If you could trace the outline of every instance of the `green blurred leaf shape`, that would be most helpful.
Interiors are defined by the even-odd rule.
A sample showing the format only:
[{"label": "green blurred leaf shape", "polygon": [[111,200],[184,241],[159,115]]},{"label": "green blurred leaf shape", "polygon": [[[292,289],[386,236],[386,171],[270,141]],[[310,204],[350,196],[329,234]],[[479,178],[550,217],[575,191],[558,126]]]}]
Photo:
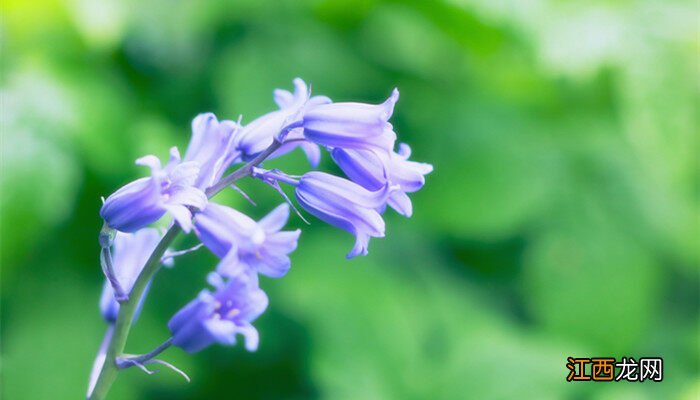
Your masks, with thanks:
[{"label": "green blurred leaf shape", "polygon": [[443,32],[427,17],[406,6],[386,4],[375,8],[364,23],[360,35],[360,46],[369,57],[381,65],[396,71],[407,73],[420,78],[441,81],[448,79],[456,79],[465,68],[466,50],[462,49],[457,42]]},{"label": "green blurred leaf shape", "polygon": [[4,273],[11,272],[7,267],[11,265],[37,242],[45,241],[52,228],[69,217],[81,179],[79,165],[73,156],[71,144],[67,137],[73,124],[74,108],[67,94],[47,76],[37,70],[14,76],[7,87],[3,89],[3,109],[1,127],[0,159],[2,163],[0,178],[0,213],[1,261]]},{"label": "green blurred leaf shape", "polygon": [[[32,272],[26,273],[21,290],[13,289],[11,300],[4,304],[4,313],[11,314],[11,323],[3,323],[3,383],[1,387],[3,398],[12,399],[64,399],[85,397],[90,369],[106,327],[99,315],[98,301],[99,286],[89,285],[64,271],[70,271],[72,267],[67,264],[53,262],[50,268],[42,268],[43,275],[41,279]],[[136,399],[137,386],[117,384],[111,394],[116,399]],[[139,380],[147,379],[140,370]]]},{"label": "green blurred leaf shape", "polygon": [[[568,389],[562,385],[563,363],[556,346],[531,337],[493,311],[484,301],[465,288],[464,282],[456,282],[442,273],[438,261],[426,256],[411,259],[411,265],[393,265],[386,256],[383,263],[376,253],[370,258],[341,262],[345,241],[317,232],[306,237],[304,244],[294,258],[294,268],[272,306],[285,308],[303,320],[311,334],[311,372],[324,397],[337,399],[430,398],[462,398],[468,394],[486,398],[559,398]],[[518,373],[524,364],[528,366],[526,374]],[[494,376],[505,377],[494,385]],[[403,268],[411,276],[402,276]],[[273,333],[262,332],[264,338]]]},{"label": "green blurred leaf shape", "polygon": [[[557,152],[538,130],[536,125],[516,113],[511,109],[495,106],[487,101],[479,102],[480,96],[463,93],[463,98],[440,99],[434,98],[421,104],[408,101],[402,111],[415,120],[412,130],[417,132],[415,146],[424,154],[423,159],[431,162],[436,170],[426,178],[426,189],[431,195],[422,197],[436,225],[441,229],[462,236],[470,235],[483,238],[502,238],[513,234],[546,207],[557,166]],[[432,120],[422,114],[433,115]]]},{"label": "green blurred leaf shape", "polygon": [[609,216],[592,207],[572,212],[560,227],[549,230],[532,245],[526,258],[524,283],[527,302],[533,316],[548,331],[560,337],[587,344],[599,354],[631,354],[646,349],[638,347],[648,340],[648,331],[656,320],[661,275],[661,270],[647,250],[609,222]]}]

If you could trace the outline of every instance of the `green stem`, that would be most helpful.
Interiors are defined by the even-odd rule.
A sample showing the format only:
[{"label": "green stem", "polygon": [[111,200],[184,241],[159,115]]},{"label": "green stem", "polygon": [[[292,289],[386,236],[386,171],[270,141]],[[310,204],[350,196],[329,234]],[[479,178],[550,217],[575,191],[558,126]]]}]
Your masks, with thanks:
[{"label": "green stem", "polygon": [[144,268],[139,275],[130,292],[128,300],[120,304],[119,311],[114,331],[106,353],[106,358],[93,390],[87,399],[92,400],[100,400],[105,398],[112,384],[116,378],[119,369],[116,364],[116,360],[123,352],[138,303],[151,279],[160,267],[160,259],[176,237],[181,232],[181,228],[175,224],[165,234],[149,258]]},{"label": "green stem", "polygon": [[172,345],[173,338],[171,337],[163,343],[151,351],[145,354],[123,357],[119,357],[116,361],[118,367],[122,369],[130,367],[134,365],[143,364],[147,362],[152,360],[161,353],[167,349]]},{"label": "green stem", "polygon": [[214,196],[222,190],[238,180],[251,174],[253,168],[257,166],[268,157],[282,145],[282,143],[275,140],[267,149],[258,155],[252,160],[237,170],[225,177],[215,184],[206,190],[206,194],[210,198]]},{"label": "green stem", "polygon": [[[122,356],[137,306],[148,284],[160,268],[161,264],[161,259],[167,249],[181,231],[180,225],[174,224],[165,234],[150,256],[143,269],[137,278],[129,294],[127,301],[121,303],[113,333],[106,352],[106,358],[92,392],[88,394],[87,400],[104,400],[119,371],[117,364],[117,358]],[[208,198],[212,197],[236,181],[250,175],[253,169],[280,147],[281,143],[275,140],[268,148],[242,167],[222,179],[206,191]]]}]

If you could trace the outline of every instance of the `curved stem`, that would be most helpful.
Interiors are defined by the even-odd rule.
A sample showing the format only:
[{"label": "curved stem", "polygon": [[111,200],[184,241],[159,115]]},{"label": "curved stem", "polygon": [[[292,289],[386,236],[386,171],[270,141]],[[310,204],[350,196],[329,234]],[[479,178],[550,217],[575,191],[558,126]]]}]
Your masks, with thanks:
[{"label": "curved stem", "polygon": [[94,389],[98,377],[103,367],[105,361],[107,349],[112,337],[114,328],[113,324],[110,323],[106,331],[96,357],[94,361],[89,380],[88,392],[87,396],[89,397],[91,393]]},{"label": "curved stem", "polygon": [[110,248],[111,247],[107,246],[101,249],[100,256],[100,260],[103,271],[111,286],[114,292],[114,296],[117,301],[121,303],[128,299],[128,297],[125,292],[117,278],[114,270]]},{"label": "curved stem", "polygon": [[252,176],[258,178],[262,180],[267,181],[265,178],[272,180],[282,182],[294,186],[298,186],[299,182],[298,180],[286,175],[282,173],[277,173],[275,169],[269,171],[257,168],[254,168],[253,171]]},{"label": "curved stem", "polygon": [[268,148],[258,155],[252,160],[237,170],[221,179],[220,181],[206,190],[207,197],[212,197],[219,192],[236,181],[251,174],[253,168],[262,162],[281,146],[283,144],[275,140]]},{"label": "curved stem", "polygon": [[167,251],[161,259],[161,263],[165,263],[169,261],[169,260],[195,251],[202,247],[204,245],[201,243],[187,249],[176,251]]},{"label": "curved stem", "polygon": [[[138,304],[147,286],[161,266],[161,259],[170,245],[181,231],[180,225],[174,224],[166,233],[153,251],[140,274],[137,278],[129,294],[127,300],[121,303],[114,330],[107,349],[105,361],[91,393],[87,395],[87,400],[101,400],[105,398],[119,371],[116,359],[122,355]],[[242,167],[221,179],[218,183],[206,190],[209,199],[236,181],[250,175],[253,168],[262,162],[283,144],[275,140],[268,148]]]},{"label": "curved stem", "polygon": [[120,304],[119,311],[113,334],[107,349],[106,358],[93,390],[88,396],[88,400],[97,400],[104,399],[117,375],[118,371],[116,360],[123,352],[137,306],[148,284],[160,267],[160,259],[182,229],[177,225],[173,225],[166,233],[152,253],[143,269],[137,278],[127,300]]},{"label": "curved stem", "polygon": [[125,357],[121,357],[117,358],[116,363],[118,368],[123,369],[138,364],[143,364],[153,359],[172,345],[173,338],[171,337],[150,352],[141,355],[135,356]]}]

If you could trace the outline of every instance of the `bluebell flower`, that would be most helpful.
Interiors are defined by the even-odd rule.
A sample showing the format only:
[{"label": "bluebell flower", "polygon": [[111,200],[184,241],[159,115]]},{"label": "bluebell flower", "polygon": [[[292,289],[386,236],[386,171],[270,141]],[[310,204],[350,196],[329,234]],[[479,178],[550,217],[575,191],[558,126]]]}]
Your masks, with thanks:
[{"label": "bluebell flower", "polygon": [[347,259],[360,255],[366,255],[370,237],[384,237],[385,224],[379,212],[385,205],[388,196],[393,189],[388,184],[376,191],[371,191],[351,181],[325,173],[315,171],[304,174],[295,188],[296,197],[300,205],[311,214],[328,223],[353,234],[356,238],[355,245],[347,255]]},{"label": "bluebell flower", "polygon": [[387,203],[400,214],[410,218],[412,214],[412,204],[406,193],[416,192],[422,188],[425,182],[424,176],[432,171],[432,165],[408,160],[411,153],[410,146],[401,143],[397,152],[388,153],[354,149],[333,149],[331,153],[333,159],[336,163],[351,180],[369,190],[376,191],[389,184],[398,186],[398,190],[393,191],[388,197]]},{"label": "bluebell flower", "polygon": [[[133,233],[127,233],[117,232],[113,244],[112,259],[112,263],[116,277],[123,289],[128,293],[133,286],[138,276],[141,272],[151,254],[161,239],[161,235],[156,229],[150,228],[145,228]],[[100,309],[103,317],[110,322],[115,322],[119,309],[119,304],[115,299],[113,290],[109,282],[105,282],[100,301]],[[138,307],[140,309],[148,291],[148,287],[140,299]]]},{"label": "bluebell flower", "polygon": [[228,257],[227,262],[220,263],[217,271],[222,275],[230,277],[246,271],[254,271],[270,277],[277,278],[284,276],[290,268],[290,261],[288,254],[296,249],[298,239],[301,231],[297,229],[293,231],[281,231],[289,216],[289,208],[287,204],[280,205],[266,216],[257,222],[246,215],[231,208],[213,203],[209,203],[207,207],[194,218],[195,231],[202,242],[215,254],[221,258]]},{"label": "bluebell flower", "polygon": [[200,167],[199,173],[195,181],[194,186],[200,189],[204,190],[216,183],[221,177],[229,164],[227,157],[230,153],[234,136],[236,132],[240,127],[236,122],[225,120],[219,122],[213,113],[203,113],[194,118],[192,122],[192,136],[183,161],[196,161]]},{"label": "bluebell flower", "polygon": [[306,139],[319,145],[334,148],[373,149],[388,152],[393,148],[396,137],[392,126],[388,121],[392,115],[395,104],[398,100],[399,94],[398,90],[394,89],[393,93],[384,103],[377,105],[349,102],[342,102],[309,106],[303,113],[303,134]]},{"label": "bluebell flower", "polygon": [[[322,96],[316,96],[309,98],[309,91],[305,82],[299,78],[293,80],[295,88],[294,93],[280,89],[274,90],[274,98],[280,109],[266,114],[250,122],[236,135],[234,149],[243,161],[250,160],[270,146],[280,133],[294,123],[298,119],[303,108],[309,106],[313,106],[330,102],[329,98]],[[285,145],[270,156],[268,159],[278,157],[298,147],[304,151],[313,167],[317,165],[320,153],[317,145],[303,140],[297,140]],[[302,139],[301,135],[297,135]]]},{"label": "bluebell flower", "polygon": [[177,148],[173,147],[170,152],[171,157],[167,165],[163,168],[158,158],[152,155],[145,156],[137,160],[135,164],[151,167],[151,176],[134,181],[122,187],[106,199],[100,211],[100,215],[106,222],[109,227],[124,232],[134,232],[158,220],[167,212],[171,214],[184,231],[190,232],[192,215],[188,207],[199,209],[204,208],[207,202],[206,195],[199,189],[193,186],[199,174],[200,168],[198,163],[193,161],[181,162]]},{"label": "bluebell flower", "polygon": [[267,308],[268,302],[267,296],[258,286],[257,280],[254,276],[243,274],[234,277],[226,281],[216,274],[210,274],[209,281],[216,288],[213,293],[205,289],[192,301],[174,315],[168,323],[173,339],[172,344],[190,353],[199,351],[215,343],[226,345],[236,345],[236,335],[240,334],[244,336],[246,350],[254,351],[258,348],[259,338],[258,333],[252,323]]}]

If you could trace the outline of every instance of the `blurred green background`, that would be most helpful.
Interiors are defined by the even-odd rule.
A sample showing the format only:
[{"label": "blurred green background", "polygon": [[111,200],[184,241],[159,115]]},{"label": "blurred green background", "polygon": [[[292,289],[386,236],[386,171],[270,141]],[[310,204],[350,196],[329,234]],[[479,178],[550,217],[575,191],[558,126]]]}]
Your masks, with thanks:
[{"label": "blurred green background", "polygon": [[[402,93],[393,120],[401,139],[414,147],[414,159],[435,165],[423,191],[413,195],[415,215],[409,220],[387,213],[387,238],[372,241],[368,258],[344,260],[354,238],[314,220],[301,237],[291,272],[282,280],[262,280],[272,304],[257,323],[262,338],[258,353],[217,346],[192,357],[172,348],[163,357],[191,374],[190,385],[168,370],[149,377],[136,369],[123,372],[112,390],[112,399],[461,399],[691,399],[700,392],[698,197],[698,14],[696,2],[531,0],[526,2],[458,1],[266,1],[4,0],[1,4],[2,172],[0,176],[2,292],[2,368],[0,396],[4,399],[75,399],[84,397],[90,367],[105,328],[96,306],[103,279],[98,263],[99,199],[146,172],[132,163],[136,157],[152,153],[164,158],[170,145],[187,146],[193,116],[211,110],[221,118],[249,120],[274,108],[271,92],[299,76],[333,99],[380,102],[398,85]],[[205,286],[204,276],[217,262],[207,250],[183,257],[158,275],[126,349],[134,353],[147,351],[166,338],[168,318]],[[663,356],[665,371],[663,383],[566,383],[566,356]],[[259,204],[255,209],[233,191],[218,199],[259,217],[281,200],[269,188],[251,181],[243,186]],[[279,164],[291,173],[304,171],[303,156],[296,154]],[[195,241],[189,236],[178,243],[180,249]]]}]

